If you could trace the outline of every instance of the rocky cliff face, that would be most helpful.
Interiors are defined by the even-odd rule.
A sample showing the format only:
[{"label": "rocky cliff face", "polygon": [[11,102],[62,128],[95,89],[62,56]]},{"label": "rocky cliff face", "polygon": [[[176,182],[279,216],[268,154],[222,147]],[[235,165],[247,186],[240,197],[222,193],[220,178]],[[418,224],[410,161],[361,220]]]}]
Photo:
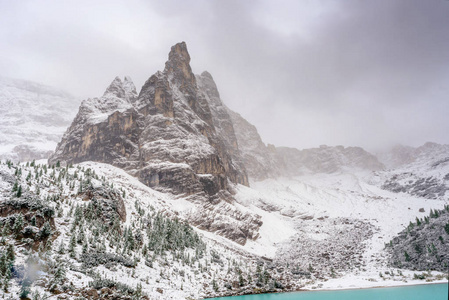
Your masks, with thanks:
[{"label": "rocky cliff face", "polygon": [[251,124],[239,114],[229,109],[228,108],[228,113],[230,116],[234,127],[237,140],[243,161],[249,176],[256,180],[261,180],[282,175],[282,171],[284,167],[283,162],[278,159],[275,147],[271,145],[266,146],[263,142],[255,126]]},{"label": "rocky cliff face", "polygon": [[[220,114],[222,104],[211,75],[197,76],[202,84],[199,84],[189,65],[190,57],[184,42],[173,46],[163,72],[158,72],[149,78],[138,95],[131,80],[127,76],[123,82],[119,78],[115,79],[100,98],[89,99],[83,102],[79,112],[71,126],[64,136],[55,153],[49,161],[54,162],[58,160],[73,163],[87,160],[105,162],[119,166],[128,170],[146,184],[160,190],[189,195],[204,192],[209,197],[214,197],[221,191],[230,191],[228,180],[234,183],[248,184],[244,166],[237,161],[239,154],[232,125],[227,115]],[[226,147],[233,143],[233,147]],[[216,115],[218,120],[213,120]]]},{"label": "rocky cliff face", "polygon": [[237,140],[234,128],[233,119],[232,119],[228,109],[222,102],[216,85],[210,73],[206,71],[196,77],[199,87],[206,99],[209,105],[211,111],[213,124],[216,130],[217,135],[220,137],[224,147],[229,153],[231,160],[227,156],[223,155],[227,161],[225,166],[231,163],[238,172],[237,176],[239,176],[238,181],[247,186],[248,182],[245,165],[239,148],[240,144]]},{"label": "rocky cliff face", "polygon": [[124,86],[132,84],[130,79],[125,77],[125,83],[117,77],[106,90],[101,98],[88,99],[82,102],[78,113],[71,125],[64,135],[55,152],[50,158],[50,162],[54,163],[58,160],[70,163],[77,163],[88,160],[105,162],[113,164],[123,163],[136,153],[139,134],[141,130],[138,124],[139,115],[131,104],[131,100],[137,96],[135,89],[125,90]]},{"label": "rocky cliff face", "polygon": [[[68,163],[77,163],[83,161],[92,161],[105,162],[121,167],[147,185],[157,190],[186,196],[198,204],[198,209],[209,203],[216,204],[223,200],[232,201],[233,186],[229,183],[248,185],[248,181],[245,168],[241,162],[239,150],[231,120],[219,97],[218,91],[211,75],[206,72],[198,76],[193,75],[190,65],[190,57],[185,43],[179,43],[172,47],[163,72],[158,71],[146,81],[138,95],[131,80],[127,77],[123,82],[117,77],[107,89],[102,97],[83,101],[78,114],[50,159],[50,163],[61,161]],[[247,238],[255,237],[259,225],[252,226],[257,217],[249,215],[237,220],[236,230],[223,230],[223,235],[244,244]],[[224,224],[202,225],[207,220],[199,220],[195,217],[194,224],[207,228],[220,228]]]}]

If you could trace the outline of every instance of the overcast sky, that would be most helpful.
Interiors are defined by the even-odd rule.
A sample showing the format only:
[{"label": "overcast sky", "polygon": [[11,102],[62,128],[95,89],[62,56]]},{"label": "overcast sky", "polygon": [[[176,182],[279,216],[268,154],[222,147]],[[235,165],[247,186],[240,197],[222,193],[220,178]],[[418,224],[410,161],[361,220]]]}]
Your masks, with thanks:
[{"label": "overcast sky", "polygon": [[44,1],[38,0],[20,1],[0,0],[0,75],[31,80],[61,88],[80,98],[100,96],[115,76],[131,75],[139,91],[145,80],[158,70],[162,70],[171,46],[180,41],[187,42],[193,71],[198,74],[205,70],[211,73],[217,83],[223,102],[257,127],[264,141],[279,146],[290,146],[302,148],[324,145],[362,146],[373,152],[397,143],[416,146],[428,141],[449,143],[449,0],[362,0],[322,1],[318,0],[224,1],[202,0],[154,1],[143,0],[111,1]]}]

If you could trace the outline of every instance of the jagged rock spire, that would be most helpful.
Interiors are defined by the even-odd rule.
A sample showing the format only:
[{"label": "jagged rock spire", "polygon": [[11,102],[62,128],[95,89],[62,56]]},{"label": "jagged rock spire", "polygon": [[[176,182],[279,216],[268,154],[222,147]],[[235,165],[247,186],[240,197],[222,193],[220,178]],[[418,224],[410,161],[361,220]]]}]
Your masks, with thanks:
[{"label": "jagged rock spire", "polygon": [[184,80],[190,83],[195,83],[195,77],[190,66],[190,56],[188,52],[187,47],[185,42],[181,42],[171,47],[171,50],[169,54],[169,58],[165,65],[164,73],[168,74],[173,74],[175,78]]},{"label": "jagged rock spire", "polygon": [[[139,178],[141,182],[161,192],[169,192],[193,199],[198,203],[198,210],[189,217],[192,224],[215,232],[231,219],[240,225],[219,232],[224,236],[242,244],[249,238],[256,238],[258,229],[262,223],[255,216],[240,214],[236,217],[234,211],[224,210],[224,215],[219,211],[213,213],[214,218],[208,218],[199,213],[214,204],[227,205],[233,200],[232,194],[234,190],[232,183],[249,185],[244,166],[237,161],[237,143],[229,116],[219,98],[216,86],[211,76],[205,76],[205,82],[195,77],[190,66],[190,56],[187,50],[186,43],[182,42],[172,46],[163,72],[157,72],[146,81],[137,98],[134,85],[129,77],[115,79],[107,89],[104,96],[87,101],[80,111],[52,157],[50,161],[64,161],[68,163],[76,163],[82,161],[98,161],[119,166]],[[215,115],[218,121],[212,120]]]},{"label": "jagged rock spire", "polygon": [[117,76],[115,78],[104,92],[103,96],[112,95],[113,95],[119,98],[124,98],[125,96],[125,92],[123,88],[123,83],[121,79]]}]

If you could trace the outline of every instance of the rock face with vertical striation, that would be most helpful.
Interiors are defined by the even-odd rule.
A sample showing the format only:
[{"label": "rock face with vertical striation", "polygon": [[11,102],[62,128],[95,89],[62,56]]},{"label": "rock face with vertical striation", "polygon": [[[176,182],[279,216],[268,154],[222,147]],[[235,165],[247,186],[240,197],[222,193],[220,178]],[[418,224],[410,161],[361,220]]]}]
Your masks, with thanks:
[{"label": "rock face with vertical striation", "polygon": [[[232,201],[233,186],[229,183],[248,185],[248,180],[245,168],[242,162],[231,119],[220,99],[218,91],[211,75],[206,72],[195,77],[190,66],[190,58],[185,42],[172,46],[164,71],[158,71],[147,80],[138,95],[131,80],[126,76],[123,82],[117,77],[106,90],[102,97],[85,100],[80,107],[78,114],[58,145],[54,155],[49,159],[50,163],[61,161],[68,163],[76,163],[88,160],[109,163],[124,169],[147,185],[157,190],[187,196],[200,206],[206,203],[216,204],[223,200]],[[262,224],[250,225],[257,217],[249,215],[236,220],[238,233],[233,230],[221,230],[223,235],[232,239],[238,235],[238,243],[245,243],[247,238],[255,237],[257,229]],[[195,218],[194,223],[205,228],[221,228],[224,224],[202,225],[203,220]]]},{"label": "rock face with vertical striation", "polygon": [[235,129],[235,133],[241,154],[242,159],[250,177],[256,180],[261,180],[281,176],[284,168],[284,163],[278,159],[275,147],[269,144],[268,146],[264,144],[255,126],[251,124],[239,114],[229,109],[228,108],[228,113],[230,116]]},{"label": "rock face with vertical striation", "polygon": [[235,179],[245,185],[248,185],[246,170],[234,129],[233,121],[227,108],[222,102],[216,85],[211,74],[206,71],[199,75],[196,76],[199,88],[203,91],[209,105],[211,111],[213,124],[216,129],[217,136],[220,136],[225,148],[231,157],[224,156],[228,162],[224,165],[231,163],[238,172],[233,176],[239,177]]},{"label": "rock face with vertical striation", "polygon": [[[50,157],[49,161],[54,163],[57,160],[65,161],[69,163],[76,163],[89,160],[98,161],[114,164],[122,164],[134,154],[137,148],[138,140],[140,129],[136,121],[139,117],[131,103],[132,99],[136,97],[135,89],[124,89],[124,83],[117,76],[100,98],[88,99],[82,102],[77,115],[69,128],[58,145],[54,154]],[[132,80],[126,77],[125,81],[128,86],[132,84]]]}]

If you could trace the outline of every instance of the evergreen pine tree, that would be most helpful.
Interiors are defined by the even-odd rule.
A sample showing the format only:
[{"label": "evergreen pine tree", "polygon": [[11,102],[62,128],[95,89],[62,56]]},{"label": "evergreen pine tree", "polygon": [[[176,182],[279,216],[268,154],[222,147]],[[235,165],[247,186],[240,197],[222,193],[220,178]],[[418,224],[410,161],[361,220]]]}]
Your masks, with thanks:
[{"label": "evergreen pine tree", "polygon": [[18,187],[16,196],[19,198],[22,196],[22,187],[20,184],[19,187]]},{"label": "evergreen pine tree", "polygon": [[17,234],[21,233],[20,232],[23,228],[24,218],[23,220],[23,215],[20,213],[15,220],[13,228],[13,231]]},{"label": "evergreen pine tree", "polygon": [[16,180],[13,186],[12,190],[13,194],[15,192],[17,192],[18,188],[18,183]]}]

